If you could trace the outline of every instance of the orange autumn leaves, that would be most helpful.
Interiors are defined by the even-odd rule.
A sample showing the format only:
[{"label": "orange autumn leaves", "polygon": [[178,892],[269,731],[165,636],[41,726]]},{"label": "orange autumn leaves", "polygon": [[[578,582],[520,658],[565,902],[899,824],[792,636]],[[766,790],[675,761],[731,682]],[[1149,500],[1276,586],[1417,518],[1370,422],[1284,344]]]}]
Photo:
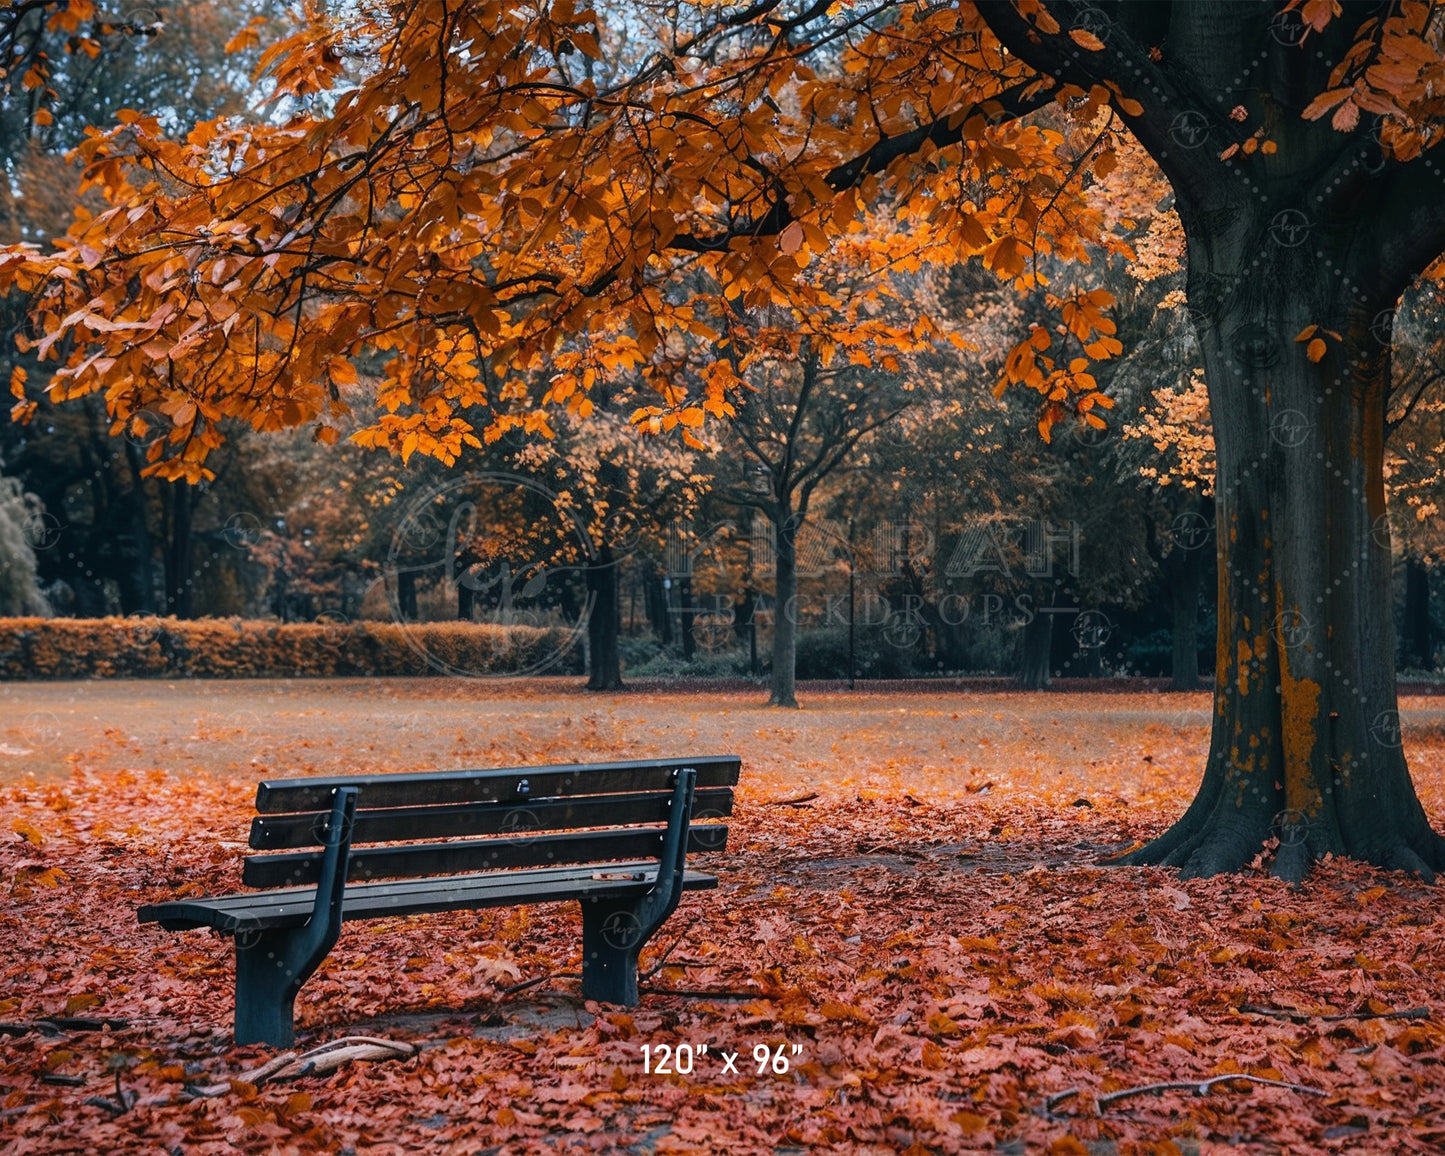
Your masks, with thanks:
[{"label": "orange autumn leaves", "polygon": [[[0,1052],[7,1143],[17,1151],[142,1150],[160,1136],[191,1151],[268,1148],[301,1152],[423,1147],[533,1151],[584,1135],[590,1150],[773,1153],[779,1144],[830,1151],[1113,1150],[1130,1155],[1252,1142],[1304,1153],[1335,1151],[1340,1138],[1422,1153],[1440,1145],[1445,1038],[1436,1006],[1444,957],[1430,908],[1437,888],[1346,862],[1323,863],[1307,893],[1260,875],[1180,882],[1168,871],[1104,869],[1099,857],[1156,831],[1185,800],[1186,778],[1154,695],[1124,698],[1154,719],[1146,752],[1131,722],[1114,764],[1082,770],[1065,737],[1040,750],[1042,791],[923,789],[878,769],[891,755],[896,722],[867,727],[833,751],[816,742],[783,764],[772,727],[742,741],[744,781],[717,892],[688,898],[643,958],[652,990],[634,1010],[584,1004],[566,974],[509,995],[506,986],[575,969],[579,927],[572,904],[347,926],[340,947],[302,993],[300,1027],[305,1045],[347,1034],[381,1035],[422,1045],[415,1057],[260,1087],[231,1080],[266,1057],[228,1040],[231,963],[226,940],[139,928],[133,905],[164,895],[234,887],[253,784],[239,777],[114,770],[125,752],[77,752],[110,770],[0,788],[0,830],[20,820],[43,837],[0,842],[8,912],[28,933],[0,937],[0,1020],[20,1025],[57,1014],[129,1021],[108,1031],[10,1034]],[[1145,1084],[1242,1073],[1316,1089],[1322,1096],[1232,1086],[1137,1097],[1101,1111],[1098,1098]],[[621,757],[627,738],[533,741],[539,761]],[[710,1044],[691,1076],[645,1074],[641,1047]],[[750,1063],[754,1045],[801,1048],[784,1077]],[[1430,768],[1427,804],[1439,806],[1440,741],[1428,734],[1415,762]],[[618,711],[687,714],[678,696],[629,696]],[[289,734],[296,759],[318,758],[318,736],[299,712]],[[376,749],[375,769],[412,764],[410,749]],[[1042,725],[1051,713],[1034,699],[1011,695],[1022,716]],[[517,697],[520,725],[535,729],[540,698]],[[789,806],[802,774],[821,797]],[[735,1073],[723,1074],[716,1050],[743,1053]],[[228,1085],[222,1094],[193,1098],[186,1084]],[[98,1106],[128,1092],[136,1102],[124,1112]],[[41,867],[64,863],[67,877],[40,882]]]},{"label": "orange autumn leaves", "polygon": [[[771,7],[695,11],[639,56],[626,12],[492,3],[452,6],[395,2],[330,17],[319,9],[262,57],[270,99],[262,119],[207,121],[177,140],[150,110],[123,111],[119,128],[91,135],[77,154],[106,208],[80,217],[53,254],[19,246],[0,257],[0,282],[33,295],[37,352],[59,363],[49,394],[58,401],[102,393],[117,433],[159,424],[165,433],[148,447],[150,473],[198,480],[232,420],[264,430],[308,424],[323,442],[349,433],[365,445],[453,462],[466,448],[514,429],[545,436],[557,406],[585,419],[599,390],[629,385],[657,397],[637,410],[638,423],[692,438],[706,415],[723,416],[747,385],[747,354],[723,339],[740,312],[776,311],[761,344],[807,341],[885,367],[921,340],[913,328],[870,323],[868,293],[893,293],[896,280],[976,254],[1021,291],[1036,285],[1039,256],[1076,257],[1110,239],[1074,165],[1081,149],[1108,156],[1106,139],[1007,119],[1005,102],[1067,104],[1079,124],[1092,125],[1113,93],[1048,92],[999,47],[974,11],[899,5],[896,19],[874,21],[855,4],[785,31]],[[1076,396],[1103,405],[1080,371],[1044,372],[1052,415]],[[697,396],[680,389],[669,369],[690,349],[709,350],[715,365]],[[1095,346],[1107,345],[1097,299],[1064,326]],[[838,269],[869,292],[835,291]]]}]

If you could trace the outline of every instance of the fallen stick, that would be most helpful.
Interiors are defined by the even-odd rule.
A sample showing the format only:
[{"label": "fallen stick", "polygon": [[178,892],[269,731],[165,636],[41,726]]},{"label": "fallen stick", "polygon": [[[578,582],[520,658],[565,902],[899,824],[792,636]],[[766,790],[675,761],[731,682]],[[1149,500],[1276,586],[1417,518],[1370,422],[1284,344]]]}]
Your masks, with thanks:
[{"label": "fallen stick", "polygon": [[661,971],[666,965],[667,958],[681,943],[686,936],[700,921],[700,917],[693,919],[673,940],[671,944],[663,951],[654,965],[646,971],[639,974],[639,981],[644,982],[650,979]]},{"label": "fallen stick", "polygon": [[791,799],[769,801],[762,804],[764,806],[799,806],[815,800],[819,798],[818,793],[814,792]]},{"label": "fallen stick", "polygon": [[[1230,1073],[1209,1078],[1202,1081],[1178,1081],[1157,1083],[1124,1089],[1095,1097],[1097,1111],[1101,1115],[1114,1104],[1126,1099],[1145,1094],[1158,1094],[1168,1091],[1189,1091],[1198,1096],[1208,1095],[1220,1083],[1244,1082],[1288,1090],[1304,1095],[1323,1097],[1327,1092],[1313,1087],[1241,1073]],[[1044,1103],[1044,1113],[1052,1118],[1054,1107],[1082,1093],[1076,1086],[1048,1096]]]},{"label": "fallen stick", "polygon": [[1323,1022],[1338,1022],[1352,1020],[1395,1019],[1429,1019],[1432,1011],[1426,1006],[1386,1012],[1361,1012],[1320,1015],[1288,1009],[1275,1008],[1245,1003],[1239,1006],[1239,1013],[1262,1015],[1285,1019],[1298,1023],[1304,1023],[1314,1019]]},{"label": "fallen stick", "polygon": [[1241,1073],[1232,1073],[1214,1077],[1198,1082],[1184,1081],[1159,1083],[1126,1089],[1096,1097],[1100,1113],[1121,1100],[1144,1094],[1156,1094],[1167,1091],[1191,1091],[1196,1095],[1201,1096],[1209,1094],[1215,1086],[1222,1083],[1244,1082],[1292,1091],[1298,1094],[1324,1097],[1326,1092],[1318,1088]]},{"label": "fallen stick", "polygon": [[299,1054],[293,1051],[283,1052],[261,1066],[240,1074],[227,1082],[205,1085],[192,1084],[185,1087],[191,1097],[216,1097],[232,1090],[233,1084],[246,1083],[258,1087],[270,1081],[287,1081],[311,1075],[324,1075],[351,1061],[405,1058],[415,1054],[417,1047],[411,1044],[371,1036],[348,1036],[319,1046]]},{"label": "fallen stick", "polygon": [[565,978],[572,979],[581,979],[581,973],[559,972],[545,974],[498,990],[496,995],[499,999],[531,988],[547,982],[553,979]]}]

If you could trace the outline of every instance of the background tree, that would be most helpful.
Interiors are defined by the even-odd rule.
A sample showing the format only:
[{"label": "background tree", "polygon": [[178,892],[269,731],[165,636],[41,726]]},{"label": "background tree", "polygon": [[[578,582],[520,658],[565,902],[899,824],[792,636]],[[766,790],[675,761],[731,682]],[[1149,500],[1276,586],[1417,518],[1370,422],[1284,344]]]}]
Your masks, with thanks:
[{"label": "background tree", "polygon": [[[66,4],[15,4],[0,12],[0,169],[0,244],[63,236],[78,203],[99,212],[103,198],[81,195],[81,167],[67,157],[91,126],[112,126],[122,108],[150,108],[174,133],[205,117],[241,114],[253,92],[249,75],[256,53],[227,54],[222,46],[245,23],[279,8],[267,0],[206,0],[194,3],[124,4],[86,1]],[[99,397],[60,411],[44,403],[49,374],[34,357],[17,353],[10,338],[23,324],[24,299],[12,293],[0,300],[0,330],[6,337],[0,368],[23,400],[39,404],[37,424],[0,430],[0,446],[16,475],[59,523],[59,541],[42,558],[41,577],[68,611],[91,615],[163,611],[188,617],[196,603],[196,565],[212,556],[195,523],[205,523],[208,507],[238,505],[222,493],[179,488],[143,478],[146,446],[162,433],[158,414],[141,414],[127,439],[111,438],[112,419]]]},{"label": "background tree", "polygon": [[37,539],[43,542],[46,531],[43,509],[34,497],[24,492],[17,480],[0,474],[0,615],[49,615],[50,609],[36,582],[37,567],[34,547]]}]

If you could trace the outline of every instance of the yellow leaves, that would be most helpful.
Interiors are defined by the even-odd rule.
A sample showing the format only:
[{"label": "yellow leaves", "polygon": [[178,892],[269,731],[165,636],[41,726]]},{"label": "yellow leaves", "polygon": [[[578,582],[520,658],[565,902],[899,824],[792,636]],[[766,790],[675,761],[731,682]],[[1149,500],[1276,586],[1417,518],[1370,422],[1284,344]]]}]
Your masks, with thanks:
[{"label": "yellow leaves", "polygon": [[40,830],[27,820],[22,817],[16,817],[11,824],[11,830],[28,843],[37,846],[42,846],[46,840]]},{"label": "yellow leaves", "polygon": [[1094,34],[1084,29],[1076,28],[1070,30],[1068,35],[1074,43],[1087,50],[1093,52],[1102,51],[1105,47],[1104,43]]},{"label": "yellow leaves", "polygon": [[77,1016],[90,1009],[102,1005],[105,998],[95,992],[73,994],[65,1001],[63,1015],[67,1017]]},{"label": "yellow leaves", "polygon": [[819,1012],[826,1020],[852,1022],[867,1024],[872,1022],[872,1017],[861,1009],[854,1005],[834,1000],[825,1000],[819,1007]]}]

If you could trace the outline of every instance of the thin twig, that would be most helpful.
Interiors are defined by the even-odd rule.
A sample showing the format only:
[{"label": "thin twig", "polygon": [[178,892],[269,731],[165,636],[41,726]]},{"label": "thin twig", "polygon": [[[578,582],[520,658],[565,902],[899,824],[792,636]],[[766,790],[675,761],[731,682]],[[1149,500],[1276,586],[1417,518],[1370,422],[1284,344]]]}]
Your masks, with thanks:
[{"label": "thin twig", "polygon": [[820,796],[815,792],[809,794],[803,795],[796,798],[764,802],[762,806],[799,806],[817,799]]},{"label": "thin twig", "polygon": [[649,980],[666,966],[667,958],[680,944],[685,937],[700,921],[700,916],[692,920],[674,939],[665,951],[660,955],[656,964],[646,971],[639,974],[639,982]]},{"label": "thin twig", "polygon": [[1323,1089],[1241,1073],[1232,1073],[1214,1077],[1198,1082],[1183,1081],[1158,1083],[1126,1089],[1100,1096],[1096,1100],[1100,1114],[1115,1103],[1127,1098],[1145,1094],[1155,1094],[1167,1091],[1191,1091],[1196,1095],[1202,1096],[1210,1093],[1216,1085],[1237,1082],[1245,1082],[1288,1090],[1301,1094],[1322,1097],[1327,1094]]},{"label": "thin twig", "polygon": [[580,973],[560,972],[553,972],[498,990],[497,995],[498,999],[523,991],[551,980],[560,978],[581,979]]},{"label": "thin twig", "polygon": [[1298,1023],[1316,1020],[1323,1022],[1338,1022],[1352,1020],[1394,1019],[1430,1019],[1432,1012],[1427,1006],[1384,1012],[1359,1012],[1321,1015],[1246,1003],[1240,1005],[1238,1010],[1242,1013],[1262,1015],[1285,1019]]},{"label": "thin twig", "polygon": [[716,990],[656,988],[649,987],[645,989],[639,988],[639,992],[644,990],[649,994],[680,996],[691,998],[748,1000],[762,998],[762,992],[740,992]]}]

